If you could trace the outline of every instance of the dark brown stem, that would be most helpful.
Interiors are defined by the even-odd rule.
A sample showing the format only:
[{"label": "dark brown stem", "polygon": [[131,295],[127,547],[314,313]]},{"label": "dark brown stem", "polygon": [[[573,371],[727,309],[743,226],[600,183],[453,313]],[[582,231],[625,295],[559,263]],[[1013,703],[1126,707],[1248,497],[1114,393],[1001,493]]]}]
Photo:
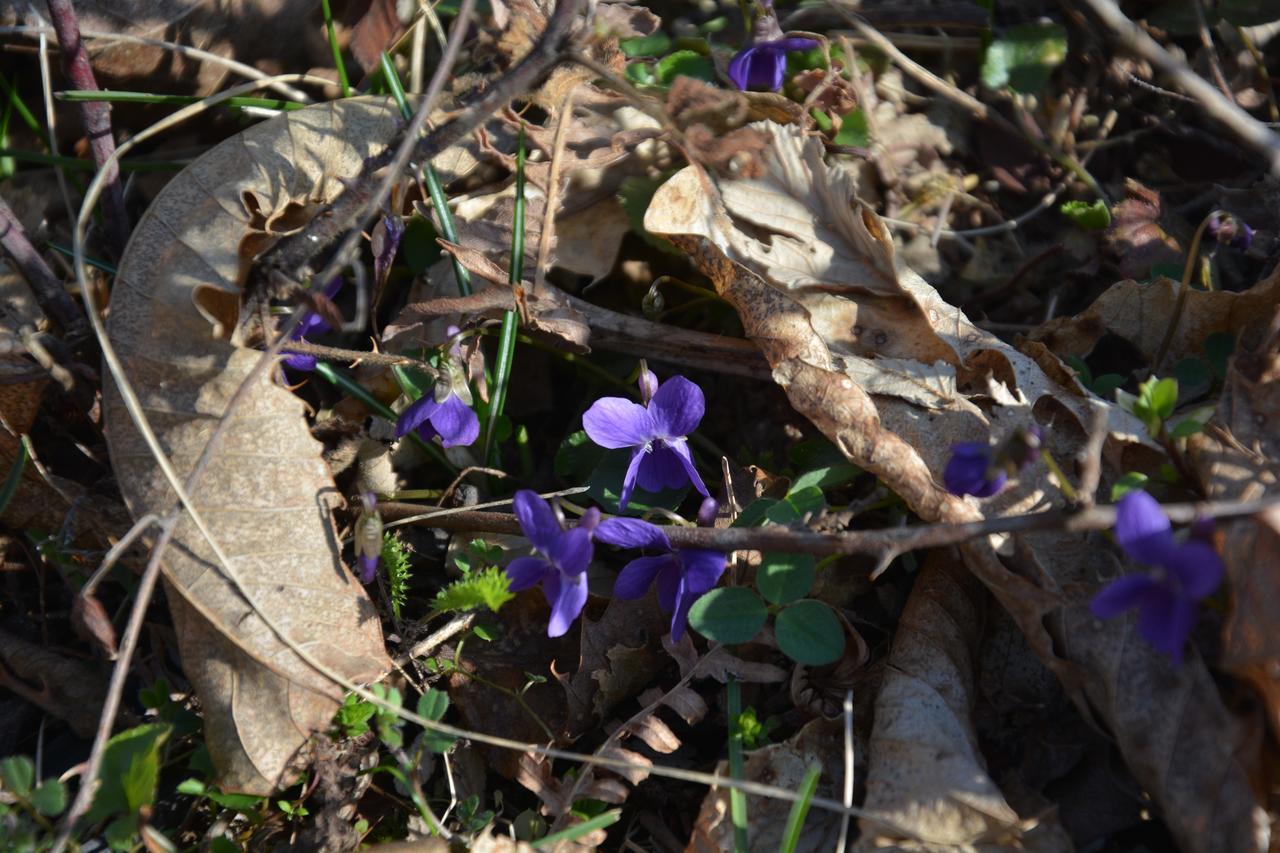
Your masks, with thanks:
[{"label": "dark brown stem", "polygon": [[[1116,507],[1111,505],[1077,510],[1056,510],[970,522],[929,524],[887,529],[821,533],[779,526],[744,528],[711,528],[666,526],[662,529],[676,548],[702,548],[728,552],[739,550],[777,551],[818,555],[856,554],[895,555],[918,549],[951,545],[994,533],[1058,529],[1072,532],[1109,529],[1115,525]],[[431,507],[399,502],[379,503],[378,510],[387,521],[426,515],[420,523],[437,529],[475,531],[522,535],[522,530],[514,515],[479,511],[456,512],[431,518]],[[1170,504],[1161,507],[1173,523],[1187,524],[1201,518],[1232,518],[1252,515],[1280,503],[1280,494],[1255,501]]]},{"label": "dark brown stem", "polygon": [[22,225],[4,199],[0,196],[0,244],[13,260],[18,270],[30,285],[41,308],[62,326],[69,339],[78,340],[88,336],[86,319],[59,279],[29,241]]},{"label": "dark brown stem", "polygon": [[[102,201],[108,239],[116,257],[122,255],[129,236],[129,225],[117,163],[112,159],[115,149],[110,117],[110,104],[100,101],[85,101],[78,104],[96,167],[106,173]],[[63,70],[73,86],[79,90],[94,91],[98,89],[71,0],[46,0],[58,40]]]}]

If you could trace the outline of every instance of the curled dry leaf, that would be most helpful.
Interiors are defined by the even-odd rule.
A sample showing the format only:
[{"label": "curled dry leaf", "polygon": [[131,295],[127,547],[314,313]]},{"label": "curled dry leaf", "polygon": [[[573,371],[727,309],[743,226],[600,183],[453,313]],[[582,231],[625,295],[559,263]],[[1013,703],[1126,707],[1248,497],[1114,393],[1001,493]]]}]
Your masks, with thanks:
[{"label": "curled dry leaf", "polygon": [[[226,436],[192,496],[238,579],[286,637],[279,636],[238,590],[188,515],[180,524],[162,565],[184,664],[204,706],[208,745],[223,788],[267,793],[283,781],[310,733],[327,727],[344,693],[291,649],[294,644],[345,678],[358,682],[376,679],[389,667],[376,611],[359,583],[342,563],[331,511],[338,496],[319,444],[308,432],[303,403],[263,373],[238,409],[228,414],[227,404],[261,356],[231,340],[241,309],[241,286],[253,251],[262,251],[277,235],[271,227],[288,212],[318,209],[343,191],[339,178],[354,174],[394,138],[399,121],[389,98],[361,98],[319,105],[257,125],[211,150],[168,183],[139,223],[120,266],[110,305],[109,334],[164,451],[182,478],[188,476],[221,418],[229,414]],[[176,499],[113,383],[106,388],[105,420],[111,458],[126,500],[133,515],[166,512]]]},{"label": "curled dry leaf", "polygon": [[[1149,285],[1127,280],[1113,285],[1080,315],[1053,319],[1029,333],[1030,340],[1040,343],[1059,355],[1086,357],[1106,333],[1114,334],[1134,345],[1149,362],[1154,358],[1174,314],[1180,282],[1162,277]],[[1188,292],[1182,314],[1170,343],[1166,366],[1185,356],[1204,355],[1205,340],[1213,333],[1230,333],[1240,337],[1252,326],[1268,323],[1272,310],[1280,299],[1280,271],[1243,292],[1192,290]]]},{"label": "curled dry leaf", "polygon": [[[979,329],[905,266],[895,267],[891,241],[879,218],[854,196],[851,179],[825,164],[821,145],[792,129],[763,124],[774,138],[759,180],[719,180],[691,166],[660,187],[647,213],[645,227],[680,246],[738,312],[748,337],[758,344],[795,410],[811,420],[855,464],[878,477],[926,521],[972,521],[989,515],[1042,509],[1060,499],[1042,471],[1022,477],[1016,486],[981,504],[950,495],[938,484],[951,442],[986,438],[1033,419],[1050,424],[1045,438],[1058,459],[1074,458],[1091,419],[1087,406],[1103,404],[1053,380],[1038,362],[1053,359],[1046,349],[1034,360]],[[1257,819],[1263,812],[1249,786],[1249,768],[1234,750],[1246,750],[1243,729],[1228,715],[1201,664],[1189,664],[1180,678],[1166,678],[1153,657],[1132,658],[1126,666],[1141,667],[1147,689],[1139,693],[1122,688],[1129,680],[1118,666],[1131,643],[1126,622],[1087,623],[1094,642],[1084,642],[1087,597],[1097,588],[1098,572],[1086,579],[1071,548],[1097,555],[1100,549],[1075,535],[1019,536],[999,555],[989,539],[970,540],[959,547],[966,563],[1014,619],[1041,661],[1057,676],[1079,709],[1102,714],[1140,782],[1152,791],[1176,837],[1190,849],[1255,849]],[[954,366],[964,405],[929,410],[895,396],[872,396],[845,371],[844,356],[907,358],[929,364],[940,360]],[[1116,406],[1109,406],[1105,459],[1116,465],[1125,452],[1145,443],[1144,428]],[[1173,769],[1169,754],[1215,768],[1206,776],[1235,805],[1226,810]],[[1201,728],[1164,725],[1154,739],[1151,728],[1188,701],[1214,722]],[[1214,732],[1212,740],[1188,736],[1192,731]]]},{"label": "curled dry leaf", "polygon": [[1071,844],[1055,821],[1022,820],[986,771],[972,717],[975,702],[976,671],[974,654],[982,627],[983,590],[962,564],[936,551],[924,562],[898,626],[878,698],[869,748],[869,767],[864,807],[886,817],[910,835],[903,837],[873,822],[864,822],[860,849],[966,846],[970,849],[1019,847],[1025,849],[1067,849]]}]

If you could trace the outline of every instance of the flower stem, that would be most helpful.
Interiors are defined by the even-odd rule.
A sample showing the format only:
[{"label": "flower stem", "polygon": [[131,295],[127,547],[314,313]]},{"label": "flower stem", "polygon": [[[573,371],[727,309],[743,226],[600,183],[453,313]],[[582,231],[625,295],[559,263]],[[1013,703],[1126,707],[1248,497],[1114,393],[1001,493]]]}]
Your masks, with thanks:
[{"label": "flower stem", "polygon": [[[495,362],[494,385],[486,425],[483,457],[487,463],[492,463],[497,424],[504,411],[518,331],[518,319],[515,310],[506,310],[503,315],[498,349]],[[512,244],[509,268],[509,282],[514,289],[520,288],[522,279],[525,235],[525,212],[524,173],[525,151],[524,129],[521,125],[517,150]]]},{"label": "flower stem", "polygon": [[1201,222],[1194,234],[1185,264],[1175,305],[1163,338],[1151,365],[1151,375],[1157,375],[1170,347],[1184,309],[1190,286],[1190,282],[1199,253],[1199,247],[1204,233],[1210,221],[1222,212],[1216,209],[1208,214]]},{"label": "flower stem", "polygon": [[[743,755],[743,742],[740,719],[742,713],[741,688],[737,679],[730,675],[727,682],[727,709],[729,721],[729,741],[728,745],[730,776],[737,781],[745,778]],[[749,849],[747,829],[748,822],[746,795],[736,786],[730,792],[731,817],[734,833],[734,853],[745,853]]]},{"label": "flower stem", "polygon": [[1057,482],[1059,488],[1070,503],[1075,504],[1079,501],[1076,491],[1050,452],[1046,449],[1041,449],[1041,458]]}]

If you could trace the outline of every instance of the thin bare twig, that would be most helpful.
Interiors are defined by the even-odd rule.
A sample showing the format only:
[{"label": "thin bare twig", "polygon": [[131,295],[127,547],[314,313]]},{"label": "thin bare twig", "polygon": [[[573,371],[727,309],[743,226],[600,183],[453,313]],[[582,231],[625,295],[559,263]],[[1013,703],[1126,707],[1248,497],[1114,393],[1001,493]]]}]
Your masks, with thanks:
[{"label": "thin bare twig", "polygon": [[61,325],[69,338],[74,340],[88,336],[88,328],[84,315],[67,292],[60,278],[56,276],[30,242],[19,220],[7,203],[0,196],[0,245],[13,260],[18,270],[30,285],[41,308]]},{"label": "thin bare twig", "polygon": [[315,344],[304,340],[290,340],[282,335],[284,339],[280,350],[287,353],[311,355],[323,358],[348,362],[361,362],[384,366],[393,366],[400,365],[409,366],[434,376],[436,371],[431,365],[423,361],[405,356],[379,352],[341,348]]},{"label": "thin bare twig", "polygon": [[[78,821],[90,808],[96,789],[97,776],[100,771],[105,745],[114,727],[131,661],[140,636],[149,603],[161,573],[161,557],[167,544],[171,540],[181,516],[180,510],[170,513],[162,524],[162,530],[135,593],[135,601],[123,636],[100,718],[94,744],[84,768],[75,800],[62,819],[52,849],[53,853],[61,853],[68,843]],[[135,525],[150,527],[155,518],[147,516]]]},{"label": "thin bare twig", "polygon": [[[123,253],[130,231],[117,162],[112,158],[115,148],[110,117],[110,104],[99,101],[83,101],[79,107],[95,165],[106,173],[102,204],[109,244],[117,258]],[[80,32],[74,9],[70,0],[46,0],[57,36],[64,73],[78,90],[97,91],[98,87]]]},{"label": "thin bare twig", "polygon": [[[1115,525],[1116,507],[1110,504],[1075,510],[1061,509],[968,522],[927,524],[895,528],[827,533],[777,526],[746,528],[712,528],[669,526],[662,528],[674,547],[720,550],[726,552],[741,550],[774,551],[820,555],[898,555],[918,549],[951,545],[995,533],[1047,530],[1084,531],[1109,529]],[[1234,518],[1253,515],[1269,507],[1280,505],[1280,494],[1253,501],[1168,504],[1161,507],[1174,523],[1189,523],[1200,518]],[[440,529],[488,532],[521,535],[522,530],[514,514],[464,511],[423,520],[423,524]],[[378,508],[384,519],[393,520],[421,514],[422,506],[397,502],[379,503]]]},{"label": "thin bare twig", "polygon": [[1227,99],[1210,84],[1192,71],[1185,63],[1174,57],[1125,15],[1112,0],[1084,0],[1125,48],[1148,61],[1172,79],[1177,88],[1195,99],[1210,117],[1224,126],[1241,140],[1265,156],[1272,174],[1280,175],[1280,137],[1235,104]]},{"label": "thin bare twig", "polygon": [[1103,447],[1109,432],[1108,425],[1109,415],[1107,406],[1093,402],[1090,406],[1091,412],[1091,419],[1087,441],[1080,454],[1080,478],[1077,493],[1081,504],[1087,508],[1096,504],[1096,494],[1101,476]]}]

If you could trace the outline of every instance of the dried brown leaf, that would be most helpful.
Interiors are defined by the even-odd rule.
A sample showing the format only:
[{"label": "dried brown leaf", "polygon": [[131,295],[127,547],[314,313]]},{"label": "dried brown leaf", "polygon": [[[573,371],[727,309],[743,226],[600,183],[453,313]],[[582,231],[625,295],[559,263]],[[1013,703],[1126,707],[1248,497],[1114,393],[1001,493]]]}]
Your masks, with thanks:
[{"label": "dried brown leaf", "polygon": [[1056,824],[1022,820],[987,773],[971,714],[976,700],[974,654],[982,626],[983,590],[964,566],[937,551],[925,561],[901,617],[877,702],[871,739],[865,807],[885,817],[910,834],[904,837],[873,822],[864,822],[859,848],[867,850],[889,845],[898,847],[963,846],[984,850],[1015,846],[1037,849],[1069,849],[1070,843]]},{"label": "dried brown leaf", "polygon": [[101,710],[106,694],[107,679],[100,667],[67,657],[5,631],[0,631],[0,686],[67,722],[79,737],[91,739],[96,731]]},{"label": "dried brown leaf", "polygon": [[[1106,333],[1114,334],[1128,341],[1149,361],[1155,357],[1174,313],[1180,283],[1166,277],[1149,284],[1123,280],[1112,286],[1080,315],[1053,319],[1030,332],[1029,337],[1061,356],[1086,357]],[[1215,332],[1233,333],[1240,340],[1252,328],[1269,321],[1271,311],[1280,299],[1280,273],[1275,273],[1243,292],[1190,290],[1169,348],[1166,366],[1185,356],[1203,356],[1206,337]]]},{"label": "dried brown leaf", "polygon": [[[228,339],[239,318],[245,243],[255,222],[272,222],[284,211],[329,202],[343,189],[337,178],[352,175],[395,136],[398,122],[390,99],[364,98],[319,105],[257,125],[208,152],[167,184],[138,225],[121,264],[110,304],[109,333],[161,444],[181,477],[187,477],[234,394],[261,356]],[[289,640],[350,681],[370,681],[389,668],[376,611],[358,581],[343,565],[330,510],[338,497],[319,444],[308,432],[303,403],[264,374],[229,420],[227,435],[192,498],[241,581]],[[309,734],[327,727],[344,692],[302,660],[241,595],[189,517],[184,518],[162,566],[186,672],[196,686],[205,711],[208,745],[223,788],[267,793],[285,780]],[[113,383],[106,390],[105,421],[112,461],[125,499],[134,515],[166,511],[175,498]]]}]

